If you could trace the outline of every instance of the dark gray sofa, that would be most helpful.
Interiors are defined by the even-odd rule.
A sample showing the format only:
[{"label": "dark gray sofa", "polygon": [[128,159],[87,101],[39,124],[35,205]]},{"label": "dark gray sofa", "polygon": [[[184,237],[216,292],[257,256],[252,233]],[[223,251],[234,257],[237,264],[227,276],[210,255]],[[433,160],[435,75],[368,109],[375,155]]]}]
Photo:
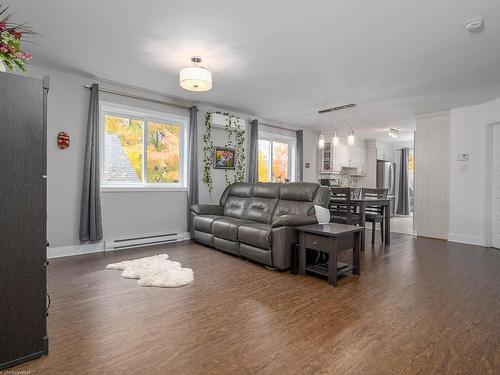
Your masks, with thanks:
[{"label": "dark gray sofa", "polygon": [[226,188],[220,200],[219,205],[196,205],[191,207],[192,231],[192,238],[196,241],[223,251],[259,262],[265,265],[283,270],[290,267],[292,246],[298,239],[294,226],[308,224],[317,223],[313,205],[328,207],[330,196],[330,189],[313,183],[234,183]]}]

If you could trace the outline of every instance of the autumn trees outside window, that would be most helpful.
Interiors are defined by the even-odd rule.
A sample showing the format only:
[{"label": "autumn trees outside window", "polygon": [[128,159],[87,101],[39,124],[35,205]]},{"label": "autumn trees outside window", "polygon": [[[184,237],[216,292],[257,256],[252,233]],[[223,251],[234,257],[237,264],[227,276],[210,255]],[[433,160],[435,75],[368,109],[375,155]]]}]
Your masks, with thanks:
[{"label": "autumn trees outside window", "polygon": [[259,135],[258,148],[258,182],[285,182],[293,180],[292,171],[292,167],[293,161],[292,157],[295,141],[291,139],[278,137],[274,137],[270,135]]},{"label": "autumn trees outside window", "polygon": [[126,107],[118,107],[107,105],[101,105],[102,140],[101,145],[102,150],[101,186],[117,188],[185,188],[185,152],[187,119],[173,115],[158,113],[146,112]]}]

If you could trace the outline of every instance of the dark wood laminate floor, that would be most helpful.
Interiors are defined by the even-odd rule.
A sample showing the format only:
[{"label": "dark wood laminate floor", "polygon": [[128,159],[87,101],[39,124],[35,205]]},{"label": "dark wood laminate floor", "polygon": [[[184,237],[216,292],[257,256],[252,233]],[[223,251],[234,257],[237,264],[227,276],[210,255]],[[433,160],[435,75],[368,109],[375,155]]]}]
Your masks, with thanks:
[{"label": "dark wood laminate floor", "polygon": [[[391,246],[368,246],[362,257],[362,274],[360,278],[343,278],[335,289],[322,279],[274,271],[191,242],[52,260],[49,271],[49,287],[52,298],[49,320],[50,356],[17,367],[12,370],[33,370],[32,374],[261,374],[294,374],[325,373],[348,374],[389,374],[409,373],[492,374],[500,372],[500,250],[392,234]],[[164,252],[196,272],[194,284],[176,289],[140,288],[135,281],[121,278],[120,271],[104,270],[107,263]]]}]

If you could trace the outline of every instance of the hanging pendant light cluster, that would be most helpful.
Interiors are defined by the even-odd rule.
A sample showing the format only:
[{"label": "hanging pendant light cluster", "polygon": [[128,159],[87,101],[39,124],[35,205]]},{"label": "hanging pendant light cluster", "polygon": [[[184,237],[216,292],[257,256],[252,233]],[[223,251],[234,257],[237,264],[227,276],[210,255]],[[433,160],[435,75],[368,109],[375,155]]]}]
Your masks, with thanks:
[{"label": "hanging pendant light cluster", "polygon": [[[338,111],[340,110],[357,107],[355,104],[349,104],[327,109],[318,111],[319,114]],[[349,146],[355,145],[355,138],[354,131],[352,125],[353,121],[352,118],[353,114],[351,110],[350,128],[347,139],[347,142]],[[334,126],[334,131],[332,139],[332,143],[335,148],[340,144],[340,140],[337,133],[337,127],[336,118],[334,114],[333,118]],[[322,131],[319,138],[318,145],[319,149],[323,149],[325,144],[325,136]]]}]

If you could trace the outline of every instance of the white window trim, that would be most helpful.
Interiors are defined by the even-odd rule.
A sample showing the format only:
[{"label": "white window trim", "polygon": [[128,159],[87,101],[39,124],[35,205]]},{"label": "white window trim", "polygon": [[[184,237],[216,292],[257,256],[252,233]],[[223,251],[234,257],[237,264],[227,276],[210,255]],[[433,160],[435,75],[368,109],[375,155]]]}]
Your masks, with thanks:
[{"label": "white window trim", "polygon": [[[188,137],[188,118],[186,117],[167,113],[152,111],[143,109],[104,101],[100,101],[99,105],[100,127],[100,142],[101,146],[99,151],[100,163],[100,178],[101,184],[100,188],[101,192],[127,192],[150,191],[187,191],[187,157],[188,153],[187,149]],[[154,121],[179,124],[180,128],[181,147],[180,148],[180,183],[135,183],[113,184],[105,183],[103,178],[104,170],[104,141],[105,137],[104,116],[105,113],[120,116],[124,115],[149,122]],[[145,173],[147,156],[147,139],[143,139],[143,155],[142,174],[144,179],[146,177]],[[146,127],[143,133],[147,134]]]},{"label": "white window trim", "polygon": [[271,182],[273,173],[272,169],[273,151],[272,142],[284,143],[288,144],[288,164],[287,168],[290,181],[295,181],[295,164],[296,142],[296,137],[266,132],[258,132],[258,140],[265,140],[270,142],[270,156],[271,166],[270,170],[271,176]]}]

